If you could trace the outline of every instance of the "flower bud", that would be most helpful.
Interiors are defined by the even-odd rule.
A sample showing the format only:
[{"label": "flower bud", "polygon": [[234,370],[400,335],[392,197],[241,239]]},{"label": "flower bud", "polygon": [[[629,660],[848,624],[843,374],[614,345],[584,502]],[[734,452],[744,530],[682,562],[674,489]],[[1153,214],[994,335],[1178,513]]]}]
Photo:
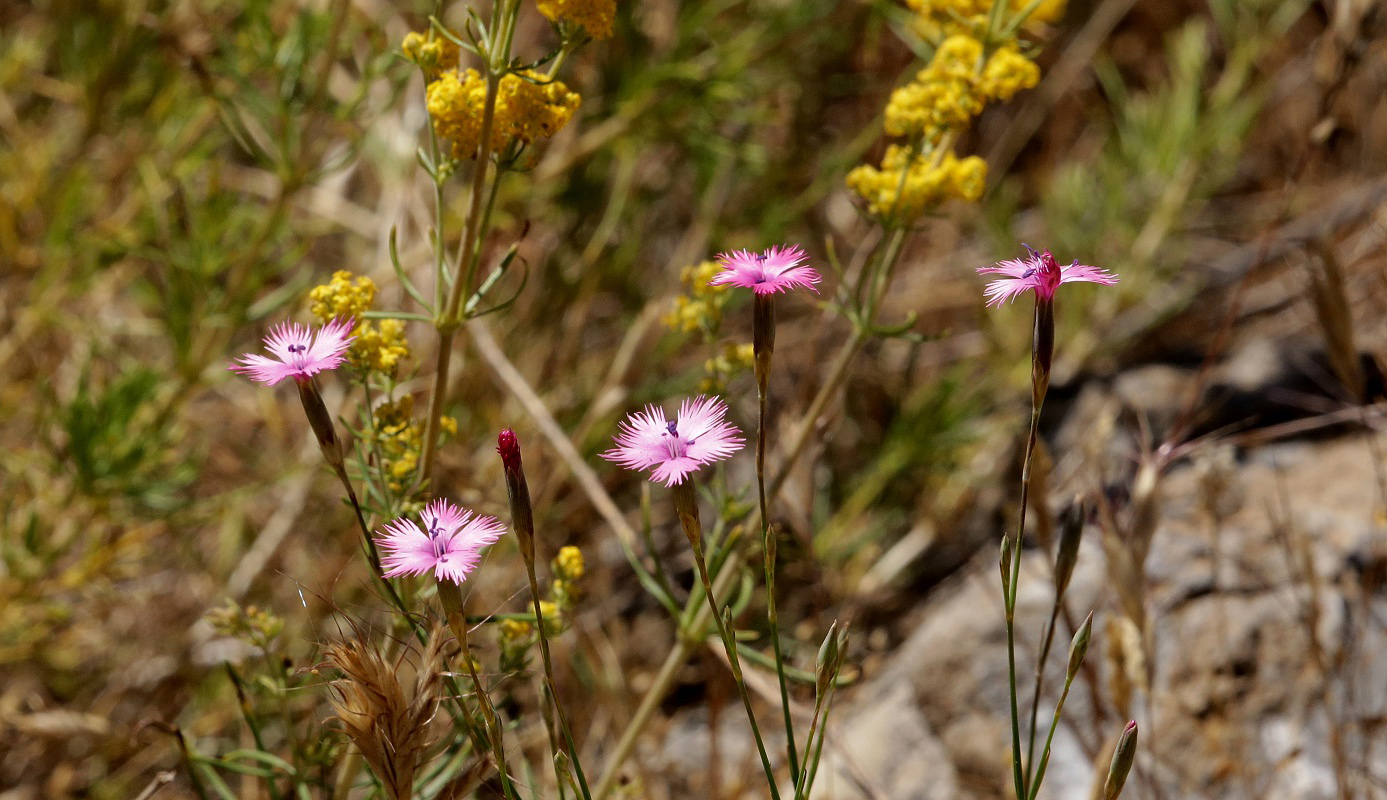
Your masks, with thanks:
[{"label": "flower bud", "polygon": [[1082,499],[1077,499],[1062,512],[1060,522],[1060,535],[1056,553],[1055,574],[1056,598],[1062,598],[1068,586],[1077,562],[1078,555],[1087,516],[1087,508]]},{"label": "flower bud", "polygon": [[526,480],[523,472],[519,442],[513,431],[508,428],[502,430],[498,436],[498,445],[497,450],[502,459],[512,518],[522,556],[526,564],[532,568],[535,557],[535,539],[532,506]]},{"label": "flower bud", "polygon": [[301,402],[309,422],[326,460],[340,475],[344,474],[344,459],[341,443],[335,433],[335,427],[330,413],[326,407],[315,380],[295,380],[299,393]]},{"label": "flower bud", "polygon": [[832,678],[832,674],[839,655],[839,640],[837,634],[837,624],[836,619],[831,625],[819,649],[816,661],[816,692],[821,696],[825,693]]},{"label": "flower bud", "polygon": [[1091,610],[1084,622],[1076,633],[1072,640],[1069,655],[1067,671],[1067,679],[1072,681],[1079,669],[1089,647],[1092,626],[1093,614]]},{"label": "flower bud", "polygon": [[1119,738],[1105,783],[1103,796],[1105,800],[1116,800],[1121,793],[1134,761],[1137,746],[1138,730],[1136,720],[1128,722]]}]

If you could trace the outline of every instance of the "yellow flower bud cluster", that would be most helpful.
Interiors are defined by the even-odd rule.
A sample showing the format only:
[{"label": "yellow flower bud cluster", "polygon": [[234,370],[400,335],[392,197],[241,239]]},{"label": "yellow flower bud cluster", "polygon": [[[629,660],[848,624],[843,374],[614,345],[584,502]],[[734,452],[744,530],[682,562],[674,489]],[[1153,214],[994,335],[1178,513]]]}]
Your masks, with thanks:
[{"label": "yellow flower bud cluster", "polygon": [[611,36],[616,7],[616,0],[537,0],[537,7],[541,14],[557,25],[571,25],[583,28],[593,39],[602,40]]},{"label": "yellow flower bud cluster", "polygon": [[406,59],[420,67],[428,80],[436,79],[443,71],[456,69],[460,61],[460,48],[456,43],[445,37],[437,35],[430,37],[427,33],[411,32],[405,36],[401,48]]},{"label": "yellow flower bud cluster", "polygon": [[[575,546],[564,546],[550,564],[554,579],[550,588],[550,604],[553,608],[556,623],[561,623],[565,612],[573,608],[581,598],[582,592],[580,582],[585,572],[585,563],[580,549]],[[543,608],[546,620],[546,633],[550,632],[550,609]],[[561,624],[555,630],[563,629]]]},{"label": "yellow flower bud cluster", "polygon": [[498,641],[500,653],[499,661],[501,673],[515,672],[524,669],[527,664],[530,649],[534,641],[534,626],[530,622],[522,620],[505,619],[498,622]]},{"label": "yellow flower bud cluster", "polygon": [[720,392],[725,390],[728,380],[739,373],[750,369],[754,363],[754,346],[750,343],[729,343],[724,345],[718,355],[705,361],[705,376],[700,383],[700,392]]},{"label": "yellow flower bud cluster", "polygon": [[1035,86],[1039,78],[1039,68],[1012,44],[999,48],[983,62],[983,44],[969,35],[955,34],[942,41],[928,65],[920,71],[912,82],[895,90],[885,110],[885,130],[889,136],[921,137],[924,142],[935,143],[947,131],[962,128],[991,101],[1008,99],[1021,89]]},{"label": "yellow flower bud cluster", "polygon": [[269,612],[252,605],[243,608],[233,601],[228,601],[225,606],[208,612],[205,617],[212,628],[218,635],[240,638],[262,647],[267,644],[282,632],[284,624],[282,619]]},{"label": "yellow flower bud cluster", "polygon": [[348,353],[349,364],[362,370],[393,374],[400,362],[408,357],[410,353],[403,321],[390,319],[375,321],[365,319],[363,315],[371,308],[378,288],[369,277],[355,276],[347,271],[336,271],[328,283],[314,287],[309,294],[310,310],[314,317],[324,323],[335,318],[352,318],[357,321],[352,333],[355,338]]},{"label": "yellow flower bud cluster", "polygon": [[[413,419],[413,395],[405,395],[395,401],[383,403],[373,411],[373,423],[374,443],[378,450],[381,460],[380,468],[391,491],[403,492],[417,468],[425,430],[424,422]],[[449,436],[457,433],[456,419],[443,415],[440,419],[440,429]]]},{"label": "yellow flower bud cluster", "polygon": [[[579,106],[582,98],[561,83],[533,70],[525,70],[518,73],[507,74],[499,82],[494,109],[490,148],[499,153],[512,143],[523,144],[554,135],[568,123]],[[426,104],[438,135],[451,143],[454,158],[470,158],[475,156],[480,140],[486,93],[486,81],[476,69],[446,71],[429,84],[426,91]]]},{"label": "yellow flower bud cluster", "polygon": [[865,200],[871,214],[900,219],[912,219],[950,198],[958,198],[972,202],[980,198],[985,186],[986,163],[976,155],[960,159],[948,151],[936,165],[934,157],[919,152],[912,157],[910,148],[898,145],[890,145],[879,169],[868,165],[858,166],[847,175],[847,186]]},{"label": "yellow flower bud cluster", "polygon": [[687,293],[677,297],[673,308],[664,318],[665,325],[671,330],[689,333],[701,330],[714,330],[720,322],[729,286],[710,284],[711,279],[722,271],[722,266],[713,261],[704,261],[697,265],[684,268],[680,277]]}]

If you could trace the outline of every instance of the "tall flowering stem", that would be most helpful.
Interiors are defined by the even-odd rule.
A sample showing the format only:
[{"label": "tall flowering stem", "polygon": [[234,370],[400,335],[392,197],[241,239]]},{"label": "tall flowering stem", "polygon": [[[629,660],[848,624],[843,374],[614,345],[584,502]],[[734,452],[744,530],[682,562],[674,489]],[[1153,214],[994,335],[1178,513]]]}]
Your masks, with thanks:
[{"label": "tall flowering stem", "polygon": [[779,631],[775,583],[778,542],[771,529],[765,463],[767,450],[769,381],[775,340],[775,299],[777,294],[795,288],[813,289],[820,279],[816,271],[804,264],[807,257],[798,246],[774,247],[758,255],[743,251],[721,254],[718,259],[725,269],[713,278],[712,283],[739,286],[753,290],[753,341],[754,367],[758,392],[758,418],[755,459],[767,598],[767,621],[773,648],[786,734],[787,758],[792,776],[800,773],[783,651]]},{"label": "tall flowering stem", "polygon": [[[742,672],[730,617],[719,604],[703,548],[703,536],[692,475],[705,466],[728,458],[744,445],[739,430],[725,419],[728,407],[719,399],[702,396],[684,401],[674,419],[667,419],[664,410],[654,405],[632,415],[620,424],[613,449],[603,453],[602,457],[631,469],[650,470],[650,480],[661,482],[671,489],[675,510],[691,547],[704,596],[721,639],[754,736],[772,798],[780,800],[775,775],[765,748]],[[610,784],[605,775],[597,793],[602,797]]]},{"label": "tall flowering stem", "polygon": [[741,668],[730,616],[730,609],[723,609],[717,600],[702,546],[702,532],[695,489],[691,477],[672,486],[672,495],[676,512],[693,552],[696,568],[713,618],[727,655],[732,674],[748,718],[772,798],[779,800],[777,783],[754,712]]},{"label": "tall flowering stem", "polygon": [[[1027,246],[1029,257],[1006,261],[976,270],[981,274],[1004,276],[988,284],[985,292],[989,306],[999,306],[1027,292],[1033,292],[1035,297],[1032,356],[1032,410],[1023,457],[1017,529],[1003,544],[1004,562],[1002,576],[1007,640],[1010,706],[1013,739],[1012,756],[1014,787],[1017,798],[1028,798],[1037,790],[1043,773],[1037,774],[1034,787],[1031,780],[1033,764],[1022,765],[1021,732],[1015,650],[1015,611],[1020,568],[1022,543],[1029,500],[1032,461],[1038,437],[1038,425],[1049,382],[1054,346],[1054,295],[1061,284],[1071,282],[1089,282],[1112,286],[1118,279],[1104,270],[1075,262],[1062,268],[1049,251],[1037,251]],[[1039,700],[1039,684],[1037,680],[1036,704]]]},{"label": "tall flowering stem", "polygon": [[461,648],[460,657],[464,662],[475,690],[475,694],[487,728],[488,736],[505,796],[511,800],[520,800],[509,776],[505,754],[503,728],[488,693],[477,672],[475,662],[472,657],[468,640],[467,622],[463,610],[463,602],[459,586],[448,579],[439,579],[438,584],[438,597],[444,609],[448,624],[458,641]]},{"label": "tall flowering stem", "polygon": [[559,700],[536,572],[536,548],[532,505],[523,467],[519,442],[513,431],[506,429],[499,434],[497,450],[502,460],[512,518],[529,582],[545,677],[545,694],[556,715],[567,751],[568,762],[572,765],[583,797],[590,800],[591,794],[565,711]]},{"label": "tall flowering stem", "polygon": [[467,622],[460,585],[479,565],[482,550],[499,539],[506,529],[495,518],[480,516],[440,498],[429,504],[420,515],[422,526],[407,517],[398,518],[385,525],[379,536],[379,544],[385,555],[383,562],[385,577],[415,576],[432,574],[437,582],[437,595],[448,624],[458,641],[483,716],[505,795],[511,800],[519,800],[506,768],[503,729],[487,692],[476,670],[468,642]]}]

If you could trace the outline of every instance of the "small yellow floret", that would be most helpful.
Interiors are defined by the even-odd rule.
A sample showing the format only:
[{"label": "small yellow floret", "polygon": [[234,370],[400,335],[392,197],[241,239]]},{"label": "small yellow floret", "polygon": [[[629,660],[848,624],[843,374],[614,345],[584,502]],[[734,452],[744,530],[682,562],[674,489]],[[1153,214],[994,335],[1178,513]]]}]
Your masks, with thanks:
[{"label": "small yellow floret", "polygon": [[561,548],[551,564],[556,579],[566,581],[576,581],[581,579],[585,572],[585,562],[581,551],[578,547],[569,545]]},{"label": "small yellow floret", "polygon": [[429,80],[436,78],[444,71],[456,69],[460,61],[460,48],[454,41],[440,35],[431,36],[418,32],[408,33],[402,42],[401,49],[406,59],[419,66]]},{"label": "small yellow floret", "polygon": [[1039,67],[1032,61],[1024,56],[1013,45],[998,49],[988,60],[978,83],[979,89],[987,98],[1004,101],[1010,99],[1018,90],[1033,88],[1038,82],[1040,75]]},{"label": "small yellow floret", "polygon": [[537,0],[537,7],[541,14],[557,25],[569,24],[583,28],[594,39],[605,39],[611,36],[616,7],[616,0]]}]

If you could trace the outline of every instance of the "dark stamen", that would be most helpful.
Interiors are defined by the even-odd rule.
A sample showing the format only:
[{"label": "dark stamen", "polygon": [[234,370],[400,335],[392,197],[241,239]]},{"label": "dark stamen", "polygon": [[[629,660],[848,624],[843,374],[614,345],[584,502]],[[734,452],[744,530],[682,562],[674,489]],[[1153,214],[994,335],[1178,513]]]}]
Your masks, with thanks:
[{"label": "dark stamen", "polygon": [[676,421],[669,421],[667,424],[667,431],[668,435],[673,436],[677,436]]}]

